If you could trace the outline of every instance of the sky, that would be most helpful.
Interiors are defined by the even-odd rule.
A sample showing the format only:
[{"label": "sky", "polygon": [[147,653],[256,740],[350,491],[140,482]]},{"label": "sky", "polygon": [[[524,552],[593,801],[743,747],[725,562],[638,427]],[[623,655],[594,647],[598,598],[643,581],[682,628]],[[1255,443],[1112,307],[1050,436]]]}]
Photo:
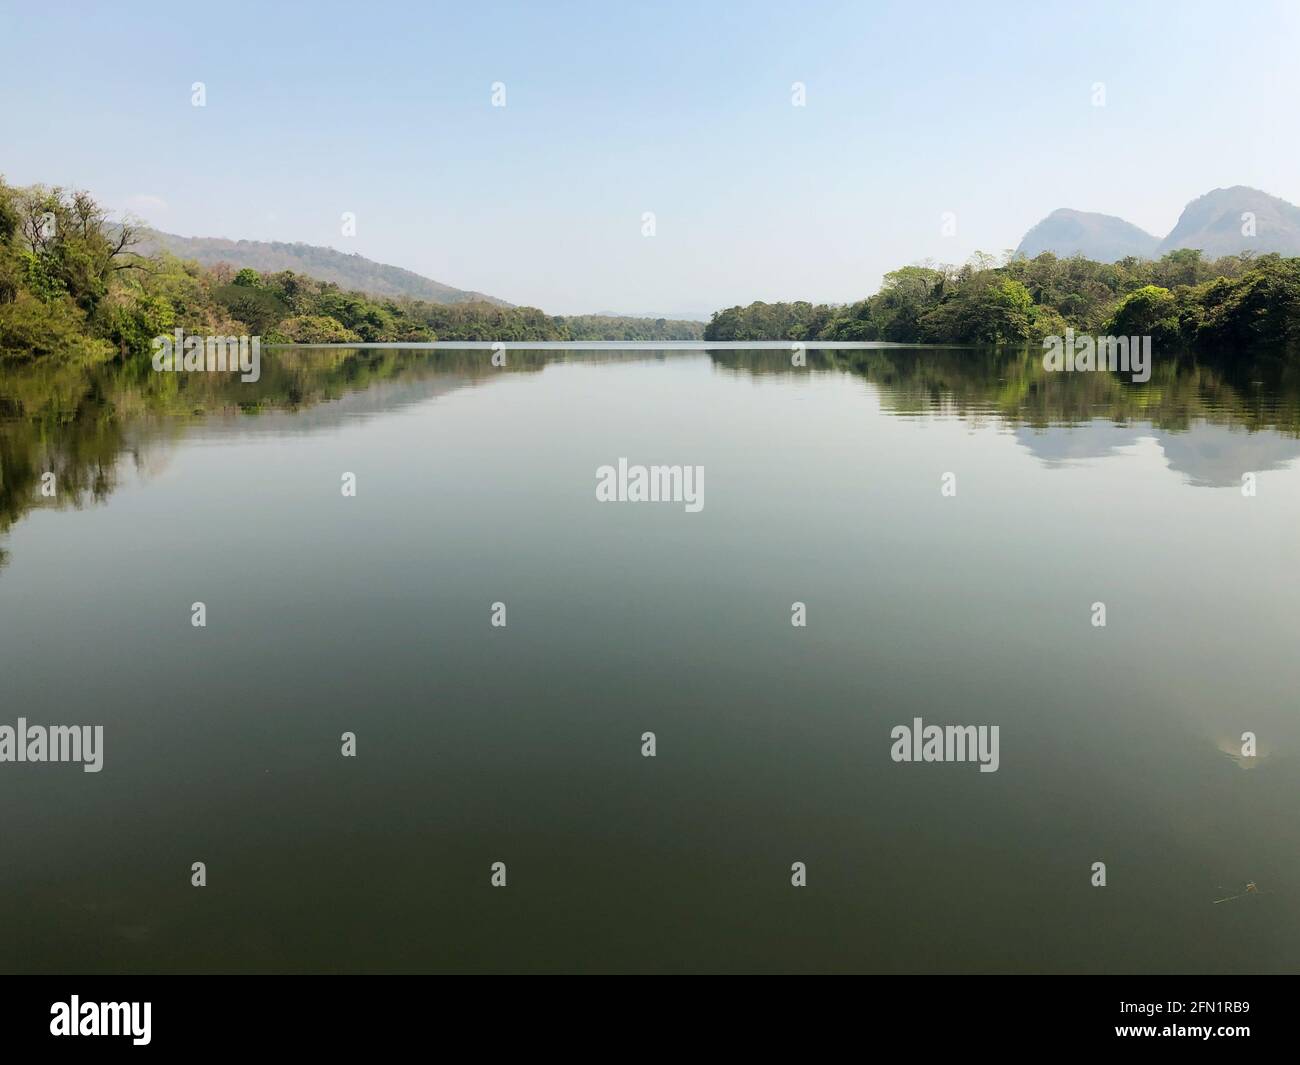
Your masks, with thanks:
[{"label": "sky", "polygon": [[[427,3],[0,3],[0,173],[11,183],[84,187],[107,206],[174,234],[324,244],[552,313],[700,313],[757,299],[850,302],[874,292],[886,270],[929,259],[950,263],[1016,246],[1026,230],[1058,206],[1115,214],[1163,237],[1188,201],[1214,188],[1245,183],[1300,203],[1300,2],[1109,2],[784,2]],[[205,106],[193,106],[193,83],[204,83]],[[355,215],[355,234],[343,235],[343,213]],[[505,106],[492,105],[495,84],[504,85]]]}]

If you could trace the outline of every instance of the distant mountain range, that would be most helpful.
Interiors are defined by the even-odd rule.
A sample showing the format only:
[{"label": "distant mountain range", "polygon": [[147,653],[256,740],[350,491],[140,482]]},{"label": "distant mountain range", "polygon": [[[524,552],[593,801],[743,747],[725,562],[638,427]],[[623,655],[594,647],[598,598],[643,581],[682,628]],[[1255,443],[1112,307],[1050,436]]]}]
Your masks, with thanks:
[{"label": "distant mountain range", "polygon": [[514,306],[505,301],[479,292],[457,289],[402,268],[373,261],[357,254],[348,254],[329,247],[304,244],[201,237],[185,237],[146,228],[137,250],[144,254],[162,249],[182,259],[195,260],[208,267],[224,261],[237,269],[248,267],[264,274],[290,270],[324,281],[337,283],[342,289],[359,291],[376,296],[396,297],[403,296],[440,304],[454,304],[475,301],[482,301],[505,307]]},{"label": "distant mountain range", "polygon": [[1031,258],[1048,250],[1060,256],[1079,254],[1096,261],[1114,262],[1127,256],[1153,258],[1182,247],[1199,249],[1209,258],[1249,251],[1260,253],[1276,252],[1289,256],[1300,256],[1300,207],[1255,188],[1235,186],[1211,191],[1186,205],[1175,228],[1163,240],[1116,216],[1062,209],[1054,211],[1028,231],[1016,251]]}]

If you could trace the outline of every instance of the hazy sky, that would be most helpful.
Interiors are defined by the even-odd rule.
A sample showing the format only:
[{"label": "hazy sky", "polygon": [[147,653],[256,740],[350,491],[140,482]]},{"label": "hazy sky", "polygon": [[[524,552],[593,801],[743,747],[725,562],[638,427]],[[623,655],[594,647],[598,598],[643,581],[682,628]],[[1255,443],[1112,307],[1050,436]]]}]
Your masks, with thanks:
[{"label": "hazy sky", "polygon": [[[0,172],[11,182],[77,185],[163,229],[181,234],[322,243],[555,313],[703,311],[755,299],[855,300],[875,290],[884,271],[925,258],[961,262],[973,251],[1012,248],[1031,224],[1061,205],[1119,215],[1162,236],[1188,200],[1215,187],[1246,183],[1300,203],[1300,3],[942,3],[933,2],[569,3],[22,3],[0,0]],[[206,83],[206,107],[190,105],[194,81]],[[356,214],[356,236],[340,235],[342,212]],[[505,83],[506,107],[491,106],[492,83]],[[806,107],[792,107],[792,83],[806,84]],[[956,213],[956,235],[941,234],[943,211]],[[641,236],[645,211],[656,214],[656,236]],[[1095,82],[1105,83],[1105,107],[1092,105]]]}]

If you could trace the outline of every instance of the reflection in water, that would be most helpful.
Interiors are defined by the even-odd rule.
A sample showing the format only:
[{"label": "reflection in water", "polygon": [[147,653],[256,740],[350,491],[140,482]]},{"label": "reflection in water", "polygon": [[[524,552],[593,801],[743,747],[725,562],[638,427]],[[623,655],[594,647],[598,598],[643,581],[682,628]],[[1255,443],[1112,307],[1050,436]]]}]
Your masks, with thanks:
[{"label": "reflection in water", "polygon": [[[0,666],[7,722],[103,724],[103,773],[29,765],[0,767],[5,859],[0,865],[0,971],[400,971],[409,970],[1289,971],[1300,948],[1297,685],[1295,572],[1300,470],[1269,475],[1257,499],[1241,498],[1239,473],[1291,463],[1300,423],[1296,384],[1284,363],[1160,361],[1146,386],[1098,374],[1044,376],[1035,353],[884,348],[809,353],[810,371],[792,371],[788,351],[512,352],[503,371],[480,349],[269,351],[261,379],[154,374],[146,364],[78,372],[40,367],[0,376],[3,518],[12,559],[0,579]],[[704,511],[599,504],[594,471],[620,456],[708,467]],[[1000,727],[996,774],[893,763],[891,729],[915,720]],[[1248,881],[1264,886],[1252,904],[1211,905]],[[509,861],[509,893],[487,886],[488,862]],[[961,496],[940,497],[939,471],[960,469]],[[189,888],[192,861],[207,861],[213,888]],[[811,871],[806,895],[788,882],[796,858]],[[57,502],[39,495],[44,470],[60,475]],[[509,601],[509,629],[487,623],[496,600]],[[1089,886],[1092,862],[1108,863],[1110,887]],[[791,628],[793,600],[808,603],[809,628]],[[355,763],[339,757],[345,729],[360,741]],[[341,497],[340,471],[356,471],[358,497]],[[644,731],[660,736],[656,761],[639,755]],[[208,627],[190,626],[193,602],[207,603]],[[41,505],[87,506],[81,515],[39,513]],[[1096,600],[1108,606],[1107,628],[1089,624]]]},{"label": "reflection in water", "polygon": [[[215,432],[230,418],[241,418],[240,432],[253,430],[248,416],[258,415],[267,431],[308,431],[510,374],[536,372],[550,363],[648,357],[581,351],[511,351],[506,369],[492,368],[487,351],[449,348],[360,349],[279,349],[265,354],[261,381],[244,385],[235,374],[154,374],[147,360],[85,369],[45,365],[9,368],[0,374],[0,533],[35,506],[79,507],[102,500],[115,488],[117,464],[126,458],[142,473],[163,467],[170,443],[198,425]],[[1011,428],[1017,440],[1049,467],[1115,454],[1145,438],[1155,438],[1170,469],[1195,486],[1238,486],[1242,472],[1281,469],[1300,455],[1300,371],[1279,358],[1157,359],[1151,381],[1137,386],[1113,374],[1047,374],[1036,350],[989,350],[884,346],[877,349],[808,352],[811,373],[843,372],[862,377],[878,391],[883,412],[902,417],[958,417],[978,426],[994,420]],[[783,351],[724,350],[709,353],[718,368],[753,375],[800,373]],[[52,500],[40,496],[41,475],[54,472],[59,492]],[[649,357],[659,359],[700,357],[691,352],[664,350]]]},{"label": "reflection in water", "polygon": [[[283,349],[264,355],[260,381],[243,384],[235,373],[156,374],[148,361],[83,368],[43,364],[0,371],[0,534],[33,506],[79,507],[104,499],[115,488],[118,463],[126,459],[146,475],[165,466],[165,451],[182,434],[197,427],[216,432],[225,420],[242,418],[241,431],[249,432],[255,415],[272,431],[307,431],[371,410],[387,410],[487,376],[486,360],[478,352],[323,349]],[[536,371],[546,360],[529,352],[512,353],[512,372]],[[46,471],[55,473],[57,492],[51,499],[41,496],[41,477]]]}]

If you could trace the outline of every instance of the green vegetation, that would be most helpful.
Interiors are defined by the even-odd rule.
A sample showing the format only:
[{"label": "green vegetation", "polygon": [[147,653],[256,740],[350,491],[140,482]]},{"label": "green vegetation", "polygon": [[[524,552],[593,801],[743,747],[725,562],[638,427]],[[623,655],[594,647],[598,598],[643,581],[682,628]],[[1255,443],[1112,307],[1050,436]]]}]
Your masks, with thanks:
[{"label": "green vegetation", "polygon": [[171,327],[167,307],[141,293],[138,300],[125,295],[132,288],[128,275],[138,267],[137,258],[129,253],[135,235],[129,226],[113,228],[91,198],[83,193],[64,194],[61,190],[29,190],[20,194],[0,183],[0,357],[59,355],[81,364],[110,358],[116,347],[129,344],[140,330],[151,325],[155,333]]},{"label": "green vegetation", "polygon": [[1007,256],[1000,262],[981,254],[963,267],[914,265],[887,274],[878,293],[848,306],[761,302],[716,312],[704,332],[705,340],[865,340],[917,343],[1014,344],[1063,333],[1067,327],[1084,334],[1151,335],[1154,341],[1189,348],[1239,347],[1243,344],[1300,348],[1300,257],[1234,255],[1208,261],[1196,250],[1176,250],[1157,260],[1130,258],[1111,264],[1044,253],[1032,259]]},{"label": "green vegetation", "polygon": [[484,302],[508,306],[506,302],[481,293],[454,288],[403,268],[376,262],[355,253],[346,253],[332,248],[305,244],[181,236],[144,227],[138,249],[149,254],[166,253],[184,261],[194,261],[207,268],[226,262],[236,268],[250,268],[263,275],[288,271],[336,284],[340,289],[364,292],[377,297],[418,299],[436,303]]},{"label": "green vegetation", "polygon": [[14,189],[0,181],[0,363],[55,357],[84,364],[150,353],[152,338],[179,327],[195,335],[257,335],[266,343],[346,343],[427,342],[435,340],[699,340],[702,323],[598,316],[556,317],[530,307],[512,307],[484,301],[440,303],[402,297],[382,299],[287,270],[269,274],[219,263],[208,268],[161,252],[149,256],[139,255],[140,233],[131,224],[114,224],[88,194],[57,189]]}]

